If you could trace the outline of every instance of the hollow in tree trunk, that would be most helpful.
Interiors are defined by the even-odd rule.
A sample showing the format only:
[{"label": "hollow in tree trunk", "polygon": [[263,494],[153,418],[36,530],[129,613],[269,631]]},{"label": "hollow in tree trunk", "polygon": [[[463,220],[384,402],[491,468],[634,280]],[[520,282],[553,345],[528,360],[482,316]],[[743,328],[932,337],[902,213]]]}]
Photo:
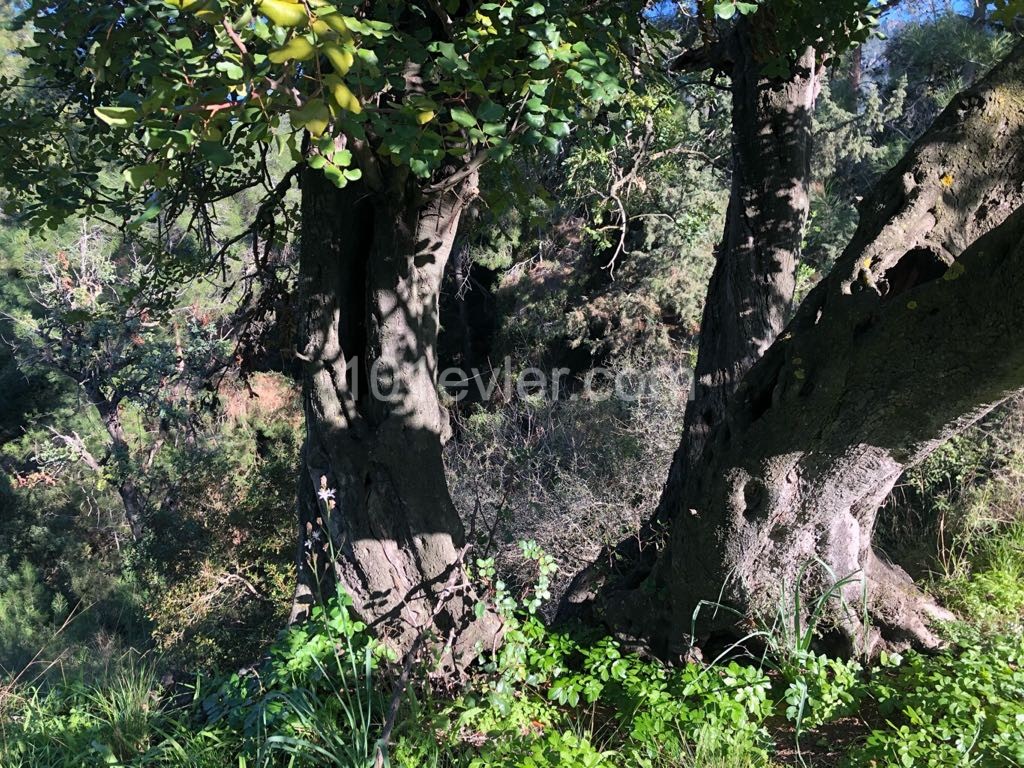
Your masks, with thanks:
[{"label": "hollow in tree trunk", "polygon": [[306,170],[302,174],[301,295],[303,321],[300,353],[304,366],[304,406],[307,431],[299,483],[299,582],[291,619],[302,620],[319,590],[329,583],[340,583],[371,630],[401,653],[410,649],[421,630],[431,631],[448,664],[460,664],[478,641],[490,644],[499,624],[492,614],[474,622],[474,599],[462,588],[451,589],[467,540],[445,480],[440,439],[444,417],[436,392],[439,289],[464,203],[475,193],[473,177],[425,201],[412,182],[396,171],[385,188],[372,190],[360,182],[337,190],[318,171]]}]

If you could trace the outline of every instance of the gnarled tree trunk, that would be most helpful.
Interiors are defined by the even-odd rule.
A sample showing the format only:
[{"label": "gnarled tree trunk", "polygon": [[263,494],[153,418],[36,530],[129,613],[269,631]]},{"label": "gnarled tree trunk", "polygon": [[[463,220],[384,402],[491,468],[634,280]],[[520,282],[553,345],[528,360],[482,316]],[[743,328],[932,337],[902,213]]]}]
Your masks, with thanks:
[{"label": "gnarled tree trunk", "polygon": [[302,176],[301,295],[303,324],[300,354],[304,362],[304,399],[307,430],[299,486],[300,533],[299,558],[300,575],[292,619],[302,619],[323,584],[339,581],[370,628],[400,652],[408,651],[421,631],[431,630],[453,664],[479,640],[490,642],[498,624],[492,615],[474,623],[472,597],[454,586],[465,543],[464,529],[448,492],[441,456],[442,413],[435,390],[439,286],[465,200],[474,195],[473,178],[428,200],[421,200],[416,186],[397,171],[379,191],[357,182],[339,191],[317,171],[305,170]]},{"label": "gnarled tree trunk", "polygon": [[1014,213],[1024,202],[1024,47],[1018,46],[1005,62],[954,101],[862,206],[860,227],[831,274],[810,293],[787,330],[748,373],[729,402],[724,419],[714,427],[692,472],[671,475],[663,501],[672,526],[666,547],[651,576],[638,588],[606,595],[605,606],[612,621],[651,639],[662,653],[680,652],[693,638],[737,622],[734,612],[705,609],[692,619],[702,601],[723,601],[743,616],[771,621],[782,601],[792,611],[796,588],[807,598],[827,593],[831,582],[848,579],[832,615],[837,629],[853,648],[870,654],[883,641],[929,646],[937,643],[927,621],[943,612],[915,588],[908,576],[872,549],[871,540],[878,508],[902,473],[1024,385],[1024,245],[1024,213]]},{"label": "gnarled tree trunk", "polygon": [[[657,554],[656,541],[670,523],[684,479],[696,470],[707,438],[724,419],[729,399],[744,375],[771,345],[791,314],[795,285],[795,272],[809,209],[810,166],[813,110],[821,78],[814,49],[808,47],[792,67],[788,79],[764,77],[755,44],[761,19],[742,19],[709,57],[686,57],[689,66],[704,67],[711,63],[730,70],[732,101],[732,179],[725,226],[705,301],[693,388],[684,419],[683,439],[674,457],[663,498],[655,514],[640,533],[619,545],[613,567],[625,572],[625,583],[634,583],[649,575]],[[576,576],[559,609],[562,620],[590,610],[595,593],[605,588],[606,569],[600,561]]]}]

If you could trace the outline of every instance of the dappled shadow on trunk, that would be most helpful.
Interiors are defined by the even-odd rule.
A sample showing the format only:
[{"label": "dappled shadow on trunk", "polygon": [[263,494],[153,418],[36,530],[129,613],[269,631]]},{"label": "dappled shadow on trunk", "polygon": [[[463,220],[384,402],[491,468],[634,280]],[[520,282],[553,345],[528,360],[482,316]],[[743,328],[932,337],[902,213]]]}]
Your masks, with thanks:
[{"label": "dappled shadow on trunk", "polygon": [[755,19],[740,22],[727,40],[732,100],[732,181],[725,226],[708,290],[702,319],[693,391],[685,418],[683,442],[676,460],[682,473],[698,462],[707,437],[724,418],[728,400],[744,375],[772,343],[790,315],[796,282],[795,274],[810,205],[812,115],[823,72],[814,49],[809,46],[793,65],[788,79],[763,77],[756,48],[759,33]]},{"label": "dappled shadow on trunk", "polygon": [[709,437],[724,426],[729,400],[744,376],[775,340],[791,313],[796,281],[795,273],[808,214],[813,110],[823,72],[813,48],[808,47],[794,63],[787,78],[763,77],[756,50],[760,17],[741,20],[726,40],[718,45],[715,63],[730,75],[732,102],[732,180],[726,220],[704,306],[693,389],[685,414],[681,443],[674,457],[662,502],[638,535],[619,544],[575,579],[560,610],[560,620],[602,621],[592,615],[598,585],[609,579],[617,590],[637,589],[653,570],[679,502],[675,498],[685,478],[698,469]]},{"label": "dappled shadow on trunk", "polygon": [[386,190],[371,191],[359,183],[337,190],[316,171],[303,174],[303,223],[300,276],[304,318],[300,352],[304,365],[304,397],[307,429],[299,486],[300,538],[298,556],[300,576],[292,618],[299,621],[326,585],[337,583],[350,595],[360,616],[399,652],[407,651],[421,632],[432,632],[447,663],[453,665],[479,641],[492,642],[499,625],[492,614],[472,623],[475,596],[460,577],[466,536],[446,485],[441,453],[442,413],[435,388],[439,290],[463,203],[459,188],[423,201],[406,176],[397,172]]},{"label": "dappled shadow on trunk", "polygon": [[658,653],[677,655],[695,638],[742,624],[730,610],[694,612],[706,601],[719,601],[768,626],[777,615],[801,610],[792,598],[797,585],[812,599],[840,584],[830,620],[849,649],[871,654],[885,642],[931,646],[938,642],[928,625],[931,618],[948,616],[917,590],[903,571],[873,552],[871,540],[877,509],[903,472],[1024,385],[1024,352],[1019,341],[1024,281],[1024,214],[1016,212],[1024,200],[1024,50],[1022,46],[975,87],[960,95],[865,202],[857,233],[830,275],[809,294],[787,329],[749,371],[729,399],[723,420],[709,431],[698,462],[684,471],[678,454],[661,503],[662,537],[653,525],[645,552],[598,593],[579,590],[578,597],[612,627],[647,640]]}]

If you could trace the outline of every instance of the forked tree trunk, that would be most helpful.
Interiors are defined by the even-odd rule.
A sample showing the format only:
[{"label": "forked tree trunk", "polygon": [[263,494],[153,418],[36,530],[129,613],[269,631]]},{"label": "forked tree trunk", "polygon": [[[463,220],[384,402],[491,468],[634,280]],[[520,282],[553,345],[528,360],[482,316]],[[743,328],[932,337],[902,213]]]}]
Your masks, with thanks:
[{"label": "forked tree trunk", "polygon": [[[472,597],[459,590],[449,594],[466,537],[446,484],[441,449],[442,414],[435,385],[439,286],[465,200],[473,195],[472,180],[427,202],[420,201],[415,186],[396,173],[388,188],[372,192],[360,182],[338,191],[319,172],[307,170],[302,175],[301,294],[303,322],[300,354],[304,362],[304,405],[307,430],[299,486],[300,535],[299,558],[300,575],[292,619],[302,619],[320,590],[337,580],[354,602],[355,609],[372,630],[401,653],[408,650],[421,630],[433,631],[438,646],[463,655],[478,641],[490,642],[498,622],[490,615],[475,623]],[[459,662],[447,653],[448,664]]]},{"label": "forked tree trunk", "polygon": [[[827,592],[832,583],[849,578],[830,618],[852,649],[871,654],[884,641],[930,646],[937,644],[928,619],[945,614],[918,591],[906,574],[872,549],[871,540],[878,508],[902,473],[1024,385],[1024,247],[1024,213],[1011,214],[1024,203],[1024,47],[1018,46],[1004,63],[955,100],[862,206],[860,227],[831,274],[810,293],[787,330],[747,374],[707,442],[695,472],[671,476],[663,501],[672,524],[667,546],[654,571],[639,588],[606,595],[604,606],[612,622],[649,639],[665,654],[682,650],[694,638],[735,624],[737,615],[770,623],[780,607],[793,611],[798,587],[806,601]],[[721,601],[737,612],[707,608],[692,617],[703,601]]]}]

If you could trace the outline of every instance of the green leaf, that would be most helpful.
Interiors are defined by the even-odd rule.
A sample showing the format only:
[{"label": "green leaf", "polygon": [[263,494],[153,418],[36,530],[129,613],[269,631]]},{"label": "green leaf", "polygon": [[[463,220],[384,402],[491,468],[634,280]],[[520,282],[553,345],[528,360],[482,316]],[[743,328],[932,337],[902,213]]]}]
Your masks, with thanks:
[{"label": "green leaf", "polygon": [[735,14],[737,10],[736,4],[733,0],[729,0],[726,2],[720,2],[715,4],[714,8],[714,12],[717,17],[724,20],[731,19]]},{"label": "green leaf", "polygon": [[477,124],[477,120],[472,114],[465,110],[460,108],[452,108],[450,112],[452,120],[461,126],[468,128],[475,127]]},{"label": "green leaf", "polygon": [[122,175],[130,186],[134,189],[139,189],[148,181],[154,178],[160,169],[160,166],[155,164],[148,164],[146,165],[134,166],[123,171]]},{"label": "green leaf", "polygon": [[567,69],[565,73],[566,78],[576,85],[583,83],[585,79],[584,75],[576,69]]},{"label": "green leaf", "polygon": [[477,110],[477,115],[481,121],[488,122],[495,122],[501,119],[504,115],[504,110],[502,106],[489,100],[482,103]]},{"label": "green leaf", "polygon": [[528,146],[535,146],[541,144],[545,138],[537,129],[528,129],[523,135],[522,139],[524,144]]},{"label": "green leaf", "polygon": [[568,136],[570,132],[570,127],[568,123],[562,122],[554,122],[549,127],[550,134],[558,138],[564,138]]},{"label": "green leaf", "polygon": [[222,167],[230,164],[234,159],[232,153],[219,143],[206,141],[201,143],[200,147],[200,151],[204,158],[214,167]]},{"label": "green leaf", "polygon": [[155,193],[149,197],[146,208],[142,214],[130,224],[130,228],[138,228],[143,224],[156,218],[159,214],[161,210],[161,200],[159,194]]},{"label": "green leaf", "polygon": [[220,61],[214,67],[219,71],[223,72],[230,81],[236,82],[241,81],[244,77],[244,71],[241,66],[229,61]]},{"label": "green leaf", "polygon": [[109,106],[94,108],[94,113],[104,122],[114,127],[127,127],[133,124],[139,117],[138,110],[132,107],[126,107]]},{"label": "green leaf", "polygon": [[526,124],[535,129],[542,129],[545,125],[546,121],[543,115],[527,112],[524,117]]},{"label": "green leaf", "polygon": [[298,128],[306,128],[314,137],[318,137],[325,132],[330,123],[330,113],[326,104],[318,100],[308,102],[300,108],[291,112],[292,124]]},{"label": "green leaf", "polygon": [[410,158],[409,167],[413,174],[424,179],[430,175],[430,167],[428,163],[420,158]]},{"label": "green leaf", "polygon": [[536,70],[542,70],[550,66],[551,61],[547,54],[542,54],[529,63],[530,68]]}]

